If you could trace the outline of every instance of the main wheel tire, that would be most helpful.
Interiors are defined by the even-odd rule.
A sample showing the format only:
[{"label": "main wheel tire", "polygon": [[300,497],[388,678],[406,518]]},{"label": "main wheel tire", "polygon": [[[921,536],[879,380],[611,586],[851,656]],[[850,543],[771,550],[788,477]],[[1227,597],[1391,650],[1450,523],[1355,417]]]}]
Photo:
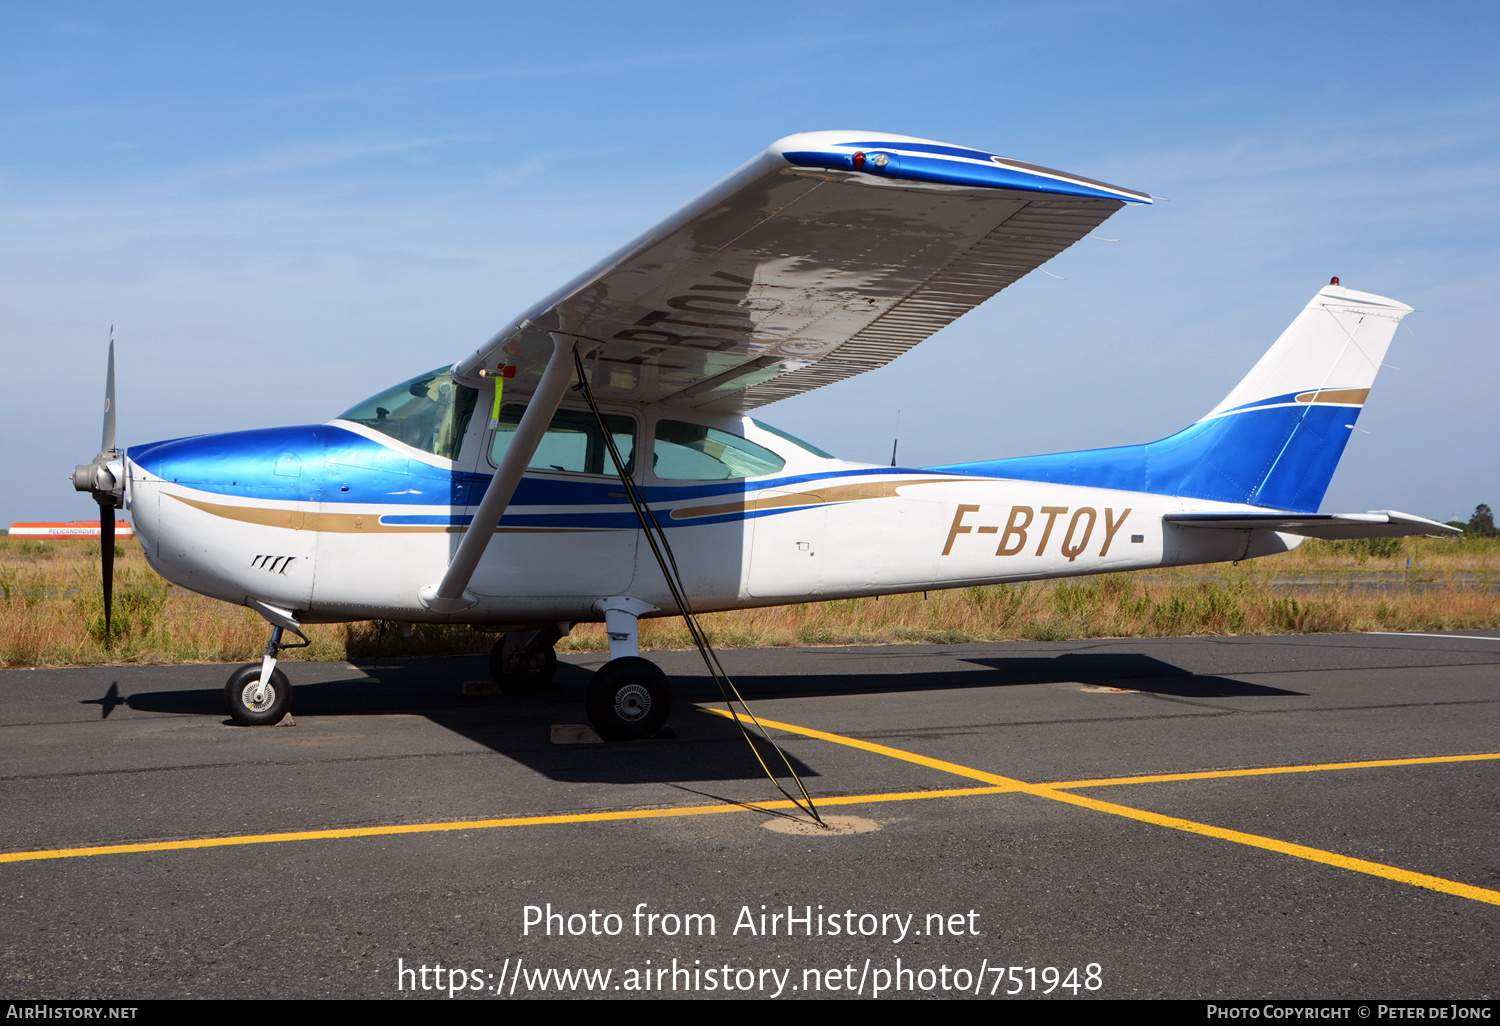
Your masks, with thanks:
[{"label": "main wheel tire", "polygon": [[225,687],[224,697],[227,711],[237,723],[247,726],[270,725],[279,722],[288,711],[291,690],[288,679],[279,668],[273,670],[263,699],[259,702],[255,701],[255,692],[260,680],[262,664],[252,663],[241,667],[232,674]]},{"label": "main wheel tire", "polygon": [[529,632],[511,632],[502,636],[492,647],[489,658],[492,680],[504,694],[533,694],[546,690],[552,683],[557,669],[557,656],[552,647],[529,649],[525,646],[534,635]]},{"label": "main wheel tire", "polygon": [[586,709],[591,725],[604,740],[633,740],[651,737],[665,725],[670,715],[672,696],[666,677],[656,665],[641,657],[624,657],[611,661],[596,672],[588,687],[586,699]]}]

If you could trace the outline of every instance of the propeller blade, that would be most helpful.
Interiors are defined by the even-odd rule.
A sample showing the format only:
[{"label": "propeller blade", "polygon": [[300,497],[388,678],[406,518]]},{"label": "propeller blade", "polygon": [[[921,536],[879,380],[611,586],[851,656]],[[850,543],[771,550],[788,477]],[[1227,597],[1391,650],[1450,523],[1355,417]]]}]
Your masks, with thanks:
[{"label": "propeller blade", "polygon": [[115,526],[115,509],[124,507],[125,480],[111,469],[110,463],[117,458],[123,460],[123,454],[116,450],[115,371],[113,326],[109,346],[101,451],[89,465],[80,465],[75,468],[73,482],[75,490],[92,494],[99,507],[100,519],[100,552],[104,607],[105,645],[109,648],[112,632],[112,602]]},{"label": "propeller blade", "polygon": [[100,544],[105,622],[105,646],[109,647],[112,637],[111,628],[113,571],[114,557],[115,519],[114,506],[100,502]]},{"label": "propeller blade", "polygon": [[114,345],[111,326],[111,338],[109,346],[101,451],[107,452],[115,449],[116,422],[115,399],[115,372]]}]

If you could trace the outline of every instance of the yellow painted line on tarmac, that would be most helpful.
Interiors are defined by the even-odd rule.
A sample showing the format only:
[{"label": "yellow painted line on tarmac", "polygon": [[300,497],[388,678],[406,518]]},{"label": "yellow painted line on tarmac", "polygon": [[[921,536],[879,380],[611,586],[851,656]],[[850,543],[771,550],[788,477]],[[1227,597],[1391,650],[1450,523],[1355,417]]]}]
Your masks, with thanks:
[{"label": "yellow painted line on tarmac", "polygon": [[[858,739],[758,717],[756,721],[762,725],[851,747],[922,765],[993,784],[1006,789],[1021,790],[1035,786],[1022,781]],[[733,720],[735,715],[727,711],[707,706],[698,706],[698,710]]]},{"label": "yellow painted line on tarmac", "polygon": [[[403,824],[368,827],[260,834],[34,851],[0,852],[0,863],[83,857],[87,856],[151,852],[302,841],[323,840],[565,824],[666,818],[753,811],[773,811],[796,808],[791,801],[779,800],[767,802],[611,811],[422,824]],[[816,802],[821,806],[840,806],[1001,793],[1012,789],[1003,787],[979,787],[861,795],[820,797]]]},{"label": "yellow painted line on tarmac", "polygon": [[[761,719],[765,726],[924,766],[982,782],[990,786],[856,795],[818,797],[817,803],[824,807],[1008,793],[1024,793],[1203,836],[1208,836],[1500,906],[1500,892],[1288,842],[1155,813],[1070,793],[1064,788],[1072,788],[1346,769],[1445,763],[1500,759],[1497,753],[1172,774],[1035,784],[851,737],[778,721]],[[60,849],[0,853],[0,863],[289,842],[599,822],[671,818],[752,811],[770,812],[796,808],[794,802],[782,801],[609,811],[477,820],[274,833]],[[726,711],[700,707],[705,711],[728,718]]]},{"label": "yellow painted line on tarmac", "polygon": [[1492,760],[1500,759],[1500,753],[1477,754],[1300,765],[1293,766],[1190,772],[1182,773],[1054,782],[1044,785],[1056,789],[1074,789],[1115,785],[1211,779],[1370,768]]},{"label": "yellow painted line on tarmac", "polygon": [[[765,726],[868,751],[998,785],[1005,791],[1019,792],[1190,833],[1221,839],[1486,903],[1500,905],[1500,892],[1263,836],[1223,828],[1107,802],[1061,790],[1062,786],[1096,786],[1103,781],[1056,784],[1030,784],[984,771],[829,732],[762,718],[758,721]],[[1436,761],[1462,761],[1497,757],[1486,755],[1480,756],[1438,757],[1431,760],[1390,760],[1342,766],[1398,765]],[[1197,779],[1197,775],[1166,775],[1155,779]],[[1107,782],[1143,782],[1149,778],[1126,778]],[[1225,771],[1225,775],[1247,775],[1255,771]],[[701,707],[717,715],[729,717],[729,712]],[[1339,768],[1327,763],[1323,768]]]},{"label": "yellow painted line on tarmac", "polygon": [[1500,641],[1500,637],[1492,636],[1469,636],[1433,633],[1405,632],[1362,632],[1369,635],[1380,636],[1439,638],[1457,640],[1473,640]]},{"label": "yellow painted line on tarmac", "polygon": [[1500,892],[1386,865],[1280,840],[1162,815],[1052,789],[1039,788],[1029,792],[1071,804],[1200,835],[1213,837],[1296,857],[1324,864],[1500,906]]}]

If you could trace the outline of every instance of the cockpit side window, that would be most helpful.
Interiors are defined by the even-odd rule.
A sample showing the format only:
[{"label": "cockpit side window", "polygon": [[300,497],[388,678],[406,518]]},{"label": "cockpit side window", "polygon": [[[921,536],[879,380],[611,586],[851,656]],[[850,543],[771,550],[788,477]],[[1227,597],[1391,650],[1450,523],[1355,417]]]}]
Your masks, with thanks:
[{"label": "cockpit side window", "polygon": [[[595,418],[590,411],[559,409],[554,415],[528,466],[531,470],[552,470],[573,473],[614,475],[616,471]],[[490,462],[497,467],[512,441],[526,407],[522,404],[505,404],[502,410],[490,448]],[[606,413],[602,416],[629,475],[633,472],[636,427],[633,419],[627,416]]]},{"label": "cockpit side window", "polygon": [[453,382],[449,368],[440,369],[418,376],[375,396],[340,415],[339,419],[351,421],[367,426],[414,447],[447,459],[456,459],[474,411],[478,394],[476,390]]},{"label": "cockpit side window", "polygon": [[654,448],[654,474],[660,480],[720,480],[756,477],[780,472],[786,462],[774,452],[744,438],[706,426],[662,419],[656,424]]}]

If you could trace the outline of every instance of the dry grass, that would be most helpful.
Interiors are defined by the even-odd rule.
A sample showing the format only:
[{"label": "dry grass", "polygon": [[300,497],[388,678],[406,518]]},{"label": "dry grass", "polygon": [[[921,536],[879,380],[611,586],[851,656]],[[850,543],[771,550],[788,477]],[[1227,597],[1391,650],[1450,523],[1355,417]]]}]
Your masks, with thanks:
[{"label": "dry grass", "polygon": [[[1074,638],[1500,628],[1500,539],[1467,538],[1450,540],[1414,539],[1355,543],[1307,543],[1293,553],[1257,561],[1015,585],[963,589],[707,614],[701,620],[717,647],[960,642],[974,640],[1065,640]],[[113,636],[106,645],[98,580],[97,543],[0,538],[0,667],[125,663],[240,662],[258,658],[268,630],[257,614],[170,587],[147,566],[134,540],[118,546]],[[388,656],[474,653],[487,650],[495,637],[466,628],[420,626],[406,639],[390,624],[365,623],[309,627],[313,645],[285,657],[322,660],[371,657],[377,649]],[[686,648],[692,645],[680,619],[643,622],[643,648]],[[602,651],[608,648],[600,625],[582,625],[558,646],[565,651]]]}]

